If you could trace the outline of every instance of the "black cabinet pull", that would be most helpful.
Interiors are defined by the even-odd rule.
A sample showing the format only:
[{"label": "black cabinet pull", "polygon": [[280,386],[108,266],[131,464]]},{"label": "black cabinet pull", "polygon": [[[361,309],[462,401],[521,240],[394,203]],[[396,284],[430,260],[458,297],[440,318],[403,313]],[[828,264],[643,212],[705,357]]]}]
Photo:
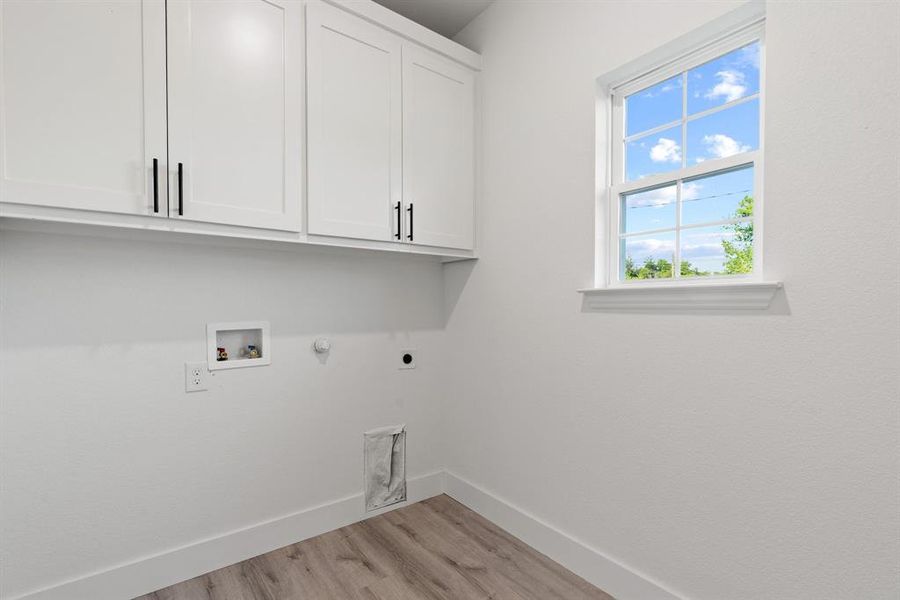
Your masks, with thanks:
[{"label": "black cabinet pull", "polygon": [[394,236],[397,240],[401,239],[402,218],[401,215],[401,202],[398,201],[395,206],[396,214],[396,232]]},{"label": "black cabinet pull", "polygon": [[158,183],[158,159],[153,157],[153,207],[154,213],[159,213]]},{"label": "black cabinet pull", "polygon": [[178,215],[183,217],[183,164],[179,162],[177,171],[178,199]]},{"label": "black cabinet pull", "polygon": [[414,219],[413,206],[414,206],[411,202],[407,210],[409,213],[409,231],[407,236],[408,240],[413,241],[414,237]]}]

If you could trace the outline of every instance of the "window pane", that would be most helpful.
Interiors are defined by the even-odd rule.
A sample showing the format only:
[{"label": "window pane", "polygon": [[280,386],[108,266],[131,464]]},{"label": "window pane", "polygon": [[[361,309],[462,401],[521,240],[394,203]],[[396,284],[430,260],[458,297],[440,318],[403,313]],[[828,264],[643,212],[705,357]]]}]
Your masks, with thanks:
[{"label": "window pane", "polygon": [[677,126],[648,136],[629,141],[626,145],[626,181],[633,181],[653,174],[665,172],[681,168],[682,164],[682,126]]},{"label": "window pane", "polygon": [[675,232],[670,232],[628,237],[621,240],[620,252],[621,260],[620,275],[623,280],[669,278],[673,277],[674,248]]},{"label": "window pane", "polygon": [[751,165],[738,169],[700,178],[685,181],[682,186],[682,223],[687,225],[753,216],[753,197],[754,169]]},{"label": "window pane", "polygon": [[752,253],[753,227],[752,222],[742,222],[731,225],[682,229],[681,234],[681,276],[686,277],[750,273],[752,271],[753,257]]},{"label": "window pane", "polygon": [[687,147],[688,151],[687,162],[688,167],[710,159],[722,158],[758,149],[759,136],[759,100],[755,99],[711,114],[688,123]]},{"label": "window pane", "polygon": [[632,233],[641,231],[670,228],[675,228],[676,212],[676,186],[674,184],[668,186],[625,195],[622,198],[622,233]]},{"label": "window pane", "polygon": [[626,126],[626,137],[681,119],[682,115],[682,75],[672,78],[628,96],[625,100]]},{"label": "window pane", "polygon": [[688,71],[688,115],[693,114],[759,92],[759,42],[754,43],[729,53]]}]

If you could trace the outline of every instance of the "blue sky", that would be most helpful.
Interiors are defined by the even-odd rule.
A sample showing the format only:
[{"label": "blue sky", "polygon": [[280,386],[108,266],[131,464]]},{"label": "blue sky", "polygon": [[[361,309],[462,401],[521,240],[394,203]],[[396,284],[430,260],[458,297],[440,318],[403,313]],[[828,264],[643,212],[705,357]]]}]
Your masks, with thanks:
[{"label": "blue sky", "polygon": [[[688,116],[753,95],[759,91],[759,44],[754,43],[687,71],[687,94],[683,89],[684,79],[679,75],[626,97],[626,135],[638,137],[626,143],[626,179],[630,181],[700,163],[707,160],[726,157],[758,148],[759,139],[758,99],[750,100],[688,122],[685,145],[680,122],[673,127],[642,136],[641,132],[681,119],[685,95]],[[748,167],[683,182],[682,225],[709,223],[730,218],[742,197],[753,194],[753,167]],[[675,184],[627,196],[623,201],[623,234],[675,227]],[[720,241],[729,233],[719,226],[684,229],[681,235],[682,257],[703,270],[721,271],[724,258]],[[647,257],[673,259],[675,236],[672,232],[630,237],[623,239],[625,253],[640,264]]]},{"label": "blue sky", "polygon": [[[723,236],[730,234],[722,226],[700,227],[689,226],[730,219],[745,195],[753,196],[754,167],[748,166],[734,170],[685,181],[682,185],[683,200],[681,217],[683,226],[681,237],[681,257],[702,270],[714,272],[721,271],[724,259],[724,254],[721,243]],[[629,195],[623,200],[622,219],[622,232],[629,233],[675,227],[676,211],[676,197],[675,184]],[[624,239],[625,254],[632,256],[636,263],[642,263],[648,257],[673,260],[675,244],[674,231],[644,235],[630,236]]]},{"label": "blue sky", "polygon": [[682,116],[682,75],[679,75],[633,94],[626,99],[626,136],[630,136],[676,120],[680,120]]},{"label": "blue sky", "polygon": [[[626,136],[639,136],[626,144],[626,180],[631,181],[654,174],[681,168],[686,152],[687,167],[707,159],[724,157],[758,148],[758,101],[747,102],[695,120],[687,122],[687,149],[683,148],[682,124],[641,137],[641,132],[681,119],[683,99],[682,75],[670,79],[635,93],[626,98]],[[759,45],[755,43],[687,71],[687,98],[688,116],[752,95],[759,91]]]}]

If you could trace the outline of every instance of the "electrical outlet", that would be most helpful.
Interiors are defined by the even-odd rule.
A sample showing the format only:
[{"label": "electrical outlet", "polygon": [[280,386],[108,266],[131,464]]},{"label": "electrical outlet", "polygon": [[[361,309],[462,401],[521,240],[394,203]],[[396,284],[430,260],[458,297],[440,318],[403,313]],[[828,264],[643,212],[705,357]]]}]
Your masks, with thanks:
[{"label": "electrical outlet", "polygon": [[402,349],[400,352],[400,361],[397,369],[416,369],[416,361],[417,351],[414,349]]},{"label": "electrical outlet", "polygon": [[207,390],[207,379],[209,376],[208,366],[206,362],[201,362],[191,363],[185,362],[185,390],[187,393]]}]

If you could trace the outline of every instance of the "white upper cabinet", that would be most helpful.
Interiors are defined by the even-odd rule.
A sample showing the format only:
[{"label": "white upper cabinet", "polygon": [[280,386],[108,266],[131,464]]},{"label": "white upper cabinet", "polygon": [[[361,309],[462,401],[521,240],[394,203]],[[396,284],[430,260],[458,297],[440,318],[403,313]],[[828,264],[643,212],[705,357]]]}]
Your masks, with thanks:
[{"label": "white upper cabinet", "polygon": [[410,230],[406,234],[411,243],[459,249],[472,249],[474,244],[474,101],[474,75],[472,71],[419,46],[408,44],[403,48],[403,194]]},{"label": "white upper cabinet", "polygon": [[169,215],[190,220],[289,231],[300,231],[302,152],[302,93],[303,59],[302,5],[292,0],[169,0],[168,5],[168,81],[170,188]]},{"label": "white upper cabinet", "polygon": [[475,75],[481,64],[479,55],[367,0],[0,0],[0,217],[37,219],[369,248],[466,258],[474,256]]},{"label": "white upper cabinet", "polygon": [[[0,4],[0,160],[0,202],[129,214],[166,216],[166,125],[165,4],[160,0],[138,2],[69,0],[62,2],[3,0]],[[154,158],[158,174],[156,204],[158,212],[154,213]]]},{"label": "white upper cabinet", "polygon": [[375,240],[400,239],[399,222],[401,195],[401,46],[399,38],[379,27],[336,8],[320,3],[312,3],[307,7],[308,157],[308,225],[309,233]]},{"label": "white upper cabinet", "polygon": [[399,35],[335,7],[315,1],[307,7],[308,149],[308,233],[371,240],[391,240],[418,245],[471,250],[474,244],[474,71],[448,58],[402,39]]}]

